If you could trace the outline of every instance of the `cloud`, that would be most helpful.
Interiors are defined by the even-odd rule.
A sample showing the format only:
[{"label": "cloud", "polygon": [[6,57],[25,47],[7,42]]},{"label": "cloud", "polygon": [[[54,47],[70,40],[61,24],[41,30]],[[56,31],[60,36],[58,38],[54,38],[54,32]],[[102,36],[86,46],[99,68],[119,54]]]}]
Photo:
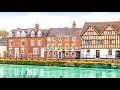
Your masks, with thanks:
[{"label": "cloud", "polygon": [[[30,13],[22,15],[18,15],[11,17],[0,17],[0,28],[5,30],[10,31],[13,29],[18,28],[34,28],[34,25],[36,22],[40,24],[40,28],[44,29],[45,28],[51,28],[66,27],[72,27],[72,22],[75,21],[76,21],[77,27],[81,27],[83,26],[85,21],[88,22],[95,22],[110,21],[118,21],[120,18],[120,13],[104,12],[92,12],[90,13],[91,12],[84,14],[77,14],[77,13],[72,16],[73,15],[62,15],[64,14],[60,15],[49,15],[49,12],[48,14],[34,13]],[[65,13],[64,11],[63,13]]]}]

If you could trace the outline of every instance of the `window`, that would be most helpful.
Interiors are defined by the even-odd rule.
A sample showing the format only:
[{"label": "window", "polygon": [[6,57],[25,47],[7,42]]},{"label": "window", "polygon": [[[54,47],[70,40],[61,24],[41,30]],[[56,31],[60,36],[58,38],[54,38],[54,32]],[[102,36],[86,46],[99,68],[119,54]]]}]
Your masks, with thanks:
[{"label": "window", "polygon": [[90,56],[90,49],[87,49],[87,56]]},{"label": "window", "polygon": [[24,48],[21,48],[21,54],[24,54]]},{"label": "window", "polygon": [[49,52],[47,52],[47,56],[50,56],[51,53]]},{"label": "window", "polygon": [[92,44],[92,40],[85,40],[85,44],[89,44],[87,45]]},{"label": "window", "polygon": [[51,41],[51,37],[47,37],[47,41]]},{"label": "window", "polygon": [[12,48],[9,49],[9,54],[12,54]]},{"label": "window", "polygon": [[17,30],[16,37],[20,37],[20,32],[18,31]]},{"label": "window", "polygon": [[53,52],[53,56],[56,56],[56,52]]},{"label": "window", "polygon": [[89,30],[88,35],[91,35],[91,32]]},{"label": "window", "polygon": [[42,36],[42,32],[40,31],[38,31],[38,37],[41,37]]},{"label": "window", "polygon": [[65,41],[69,41],[69,37],[65,37]]},{"label": "window", "polygon": [[109,40],[109,44],[112,44],[112,40]]},{"label": "window", "polygon": [[31,33],[31,37],[34,37],[35,36],[35,32],[33,30]]},{"label": "window", "polygon": [[21,47],[24,47],[24,41],[21,41]]},{"label": "window", "polygon": [[69,44],[65,44],[65,49],[68,49],[69,48]]},{"label": "window", "polygon": [[72,37],[72,41],[76,41],[76,37]]},{"label": "window", "polygon": [[55,41],[56,39],[56,37],[52,37],[52,41]]},{"label": "window", "polygon": [[9,34],[9,37],[13,37],[13,33],[11,31]]},{"label": "window", "polygon": [[38,54],[38,48],[33,48],[33,54]]},{"label": "window", "polygon": [[69,56],[69,52],[65,52],[65,56]]},{"label": "window", "polygon": [[112,49],[109,49],[108,51],[108,55],[112,55]]},{"label": "window", "polygon": [[62,41],[62,37],[58,37],[58,40],[61,41]]},{"label": "window", "polygon": [[56,45],[54,43],[52,46],[52,49],[55,49]]},{"label": "window", "polygon": [[10,41],[10,47],[12,47],[12,41]]},{"label": "window", "polygon": [[42,42],[41,40],[38,40],[38,46],[41,46]]},{"label": "window", "polygon": [[22,30],[21,37],[25,37],[26,35],[27,34],[23,31]]},{"label": "window", "polygon": [[34,46],[35,44],[34,40],[31,40],[31,46]]},{"label": "window", "polygon": [[76,44],[72,44],[72,49],[76,50],[74,49],[76,49]]},{"label": "window", "polygon": [[59,44],[58,47],[60,49],[62,49],[62,44]]},{"label": "window", "polygon": [[47,46],[48,49],[51,49],[51,45],[49,43]]},{"label": "window", "polygon": [[75,56],[75,52],[71,52],[71,55],[74,56]]},{"label": "window", "polygon": [[104,44],[104,41],[102,40],[98,40],[97,39],[96,44]]}]

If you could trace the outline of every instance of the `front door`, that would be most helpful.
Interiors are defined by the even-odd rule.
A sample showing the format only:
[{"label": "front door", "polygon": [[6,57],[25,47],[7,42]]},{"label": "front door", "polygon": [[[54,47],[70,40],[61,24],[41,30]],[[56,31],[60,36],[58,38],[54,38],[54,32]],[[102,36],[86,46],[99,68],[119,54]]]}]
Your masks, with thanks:
[{"label": "front door", "polygon": [[96,58],[100,58],[100,50],[96,50]]},{"label": "front door", "polygon": [[19,58],[19,48],[15,48],[15,58]]},{"label": "front door", "polygon": [[80,52],[76,52],[76,59],[80,59]]},{"label": "front door", "polygon": [[58,54],[58,58],[62,58],[62,52],[59,52]]}]

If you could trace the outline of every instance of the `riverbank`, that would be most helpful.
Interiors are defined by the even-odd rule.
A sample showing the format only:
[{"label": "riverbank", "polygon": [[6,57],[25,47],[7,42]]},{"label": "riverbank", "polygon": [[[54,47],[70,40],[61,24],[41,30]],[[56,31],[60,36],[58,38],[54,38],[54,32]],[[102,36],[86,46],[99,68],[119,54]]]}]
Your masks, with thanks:
[{"label": "riverbank", "polygon": [[109,69],[107,68],[112,69],[110,68],[115,69],[120,69],[120,63],[116,63],[112,61],[114,60],[0,60],[0,64],[7,64],[22,65],[31,65],[46,66],[52,66],[67,67],[77,67],[92,68],[106,68]]}]

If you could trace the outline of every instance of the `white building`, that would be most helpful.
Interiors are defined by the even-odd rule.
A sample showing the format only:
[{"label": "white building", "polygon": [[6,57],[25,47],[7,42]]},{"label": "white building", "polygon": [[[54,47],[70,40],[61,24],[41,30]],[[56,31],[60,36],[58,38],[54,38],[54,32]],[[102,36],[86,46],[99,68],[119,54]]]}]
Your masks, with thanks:
[{"label": "white building", "polygon": [[85,22],[84,26],[83,27],[83,32],[81,34],[82,41],[81,52],[81,58],[115,58],[115,57],[119,58],[120,52],[120,45],[119,41],[120,36],[119,32],[120,34],[120,21],[116,21],[114,22]]}]

